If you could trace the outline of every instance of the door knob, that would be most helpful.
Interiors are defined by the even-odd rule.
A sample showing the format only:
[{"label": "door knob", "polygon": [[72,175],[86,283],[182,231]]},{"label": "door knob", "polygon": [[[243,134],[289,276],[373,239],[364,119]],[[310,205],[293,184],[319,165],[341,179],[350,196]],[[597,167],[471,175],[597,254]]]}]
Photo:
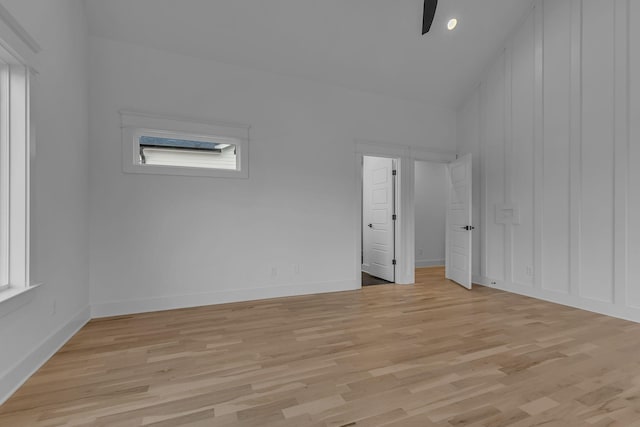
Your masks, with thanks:
[{"label": "door knob", "polygon": [[373,228],[373,225],[372,224],[368,224],[369,229],[370,228]]}]

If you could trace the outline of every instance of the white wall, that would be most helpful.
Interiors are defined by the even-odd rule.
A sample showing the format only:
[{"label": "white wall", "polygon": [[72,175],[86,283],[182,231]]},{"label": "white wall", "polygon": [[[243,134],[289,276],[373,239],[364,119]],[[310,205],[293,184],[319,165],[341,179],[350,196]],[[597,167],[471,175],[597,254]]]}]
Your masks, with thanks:
[{"label": "white wall", "polygon": [[[276,296],[353,289],[359,285],[359,238],[357,169],[354,140],[371,140],[448,150],[455,146],[455,112],[421,104],[312,82],[92,37],[90,42],[91,224],[91,296],[95,316]],[[129,174],[122,173],[119,113],[122,109],[251,124],[250,179],[244,180]]]},{"label": "white wall", "polygon": [[[640,3],[624,0],[605,2],[597,0],[539,0],[532,12],[510,39],[503,53],[458,113],[458,149],[460,154],[469,152],[480,156],[480,190],[474,193],[474,221],[479,227],[480,246],[473,249],[480,262],[474,266],[474,280],[499,288],[617,316],[640,321],[640,268],[635,260],[640,252],[640,228],[633,219],[640,216],[640,199],[633,190],[640,181],[640,173],[633,166],[640,158],[636,142],[640,136],[640,91],[638,87],[640,68]],[[502,221],[496,217],[500,207],[516,207],[520,218]]]},{"label": "white wall", "polygon": [[415,161],[415,267],[442,266],[445,262],[446,205],[448,188],[447,181],[447,168],[445,164],[430,162]]},{"label": "white wall", "polygon": [[47,0],[3,0],[2,3],[41,46],[43,50],[36,55],[38,72],[33,88],[35,92],[35,119],[37,148],[32,173],[32,282],[44,284],[20,300],[19,307],[10,301],[13,310],[0,318],[0,403],[89,318],[89,292],[88,196],[88,140],[87,33],[83,3],[78,0],[61,0],[54,2]]}]

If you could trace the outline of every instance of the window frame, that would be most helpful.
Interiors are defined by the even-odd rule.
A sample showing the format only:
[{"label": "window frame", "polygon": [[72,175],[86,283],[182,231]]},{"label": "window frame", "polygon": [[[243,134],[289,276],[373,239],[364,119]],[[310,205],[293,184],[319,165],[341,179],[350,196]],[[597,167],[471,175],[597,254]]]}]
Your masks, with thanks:
[{"label": "window frame", "polygon": [[0,317],[7,315],[33,299],[34,294],[31,290],[39,288],[41,283],[31,283],[31,214],[31,175],[36,153],[34,117],[35,95],[41,48],[37,41],[27,32],[5,7],[0,4],[0,84],[0,163],[4,162],[0,172],[0,199],[2,203],[0,210],[0,231],[3,237],[0,244]]},{"label": "window frame", "polygon": [[23,63],[7,49],[0,45],[0,303],[34,287],[30,282],[30,184],[31,162],[35,151],[32,124],[32,82],[34,71]]},{"label": "window frame", "polygon": [[[143,113],[120,110],[122,135],[122,152],[123,172],[128,173],[191,176],[222,178],[249,178],[249,132],[250,126],[236,123],[218,122],[205,122],[188,119],[167,117]],[[228,143],[236,146],[236,169],[222,169],[212,168],[142,164],[138,161],[140,147],[139,140],[140,136],[154,136],[178,139],[197,140]]]}]

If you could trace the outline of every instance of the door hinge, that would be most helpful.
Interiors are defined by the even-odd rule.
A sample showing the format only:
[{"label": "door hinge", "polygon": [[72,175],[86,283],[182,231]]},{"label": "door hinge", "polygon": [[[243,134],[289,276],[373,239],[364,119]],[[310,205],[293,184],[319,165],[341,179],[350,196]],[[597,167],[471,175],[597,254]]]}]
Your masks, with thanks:
[{"label": "door hinge", "polygon": [[397,215],[395,214],[392,215],[392,220],[395,221],[397,220]]},{"label": "door hinge", "polygon": [[392,261],[392,265],[396,265],[396,261],[394,258]]},{"label": "door hinge", "polygon": [[392,173],[393,176],[396,176],[397,174],[397,170],[393,170]]}]

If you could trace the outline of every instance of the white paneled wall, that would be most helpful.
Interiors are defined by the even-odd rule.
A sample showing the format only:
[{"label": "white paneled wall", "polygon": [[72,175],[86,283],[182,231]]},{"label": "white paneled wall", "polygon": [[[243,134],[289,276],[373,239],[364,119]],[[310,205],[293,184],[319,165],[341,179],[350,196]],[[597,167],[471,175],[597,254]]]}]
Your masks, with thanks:
[{"label": "white paneled wall", "polygon": [[580,232],[578,237],[580,256],[579,283],[580,296],[610,303],[613,297],[613,271],[614,159],[614,42],[613,2],[603,2],[599,0],[583,0],[583,16],[582,39],[582,65],[581,69],[582,79],[582,136],[580,144]]},{"label": "white paneled wall", "polygon": [[570,196],[571,122],[572,105],[571,90],[572,85],[571,72],[572,33],[571,18],[572,14],[571,1],[549,1],[544,6],[543,20],[544,42],[542,77],[544,84],[542,88],[544,120],[542,131],[543,173],[541,180],[542,194],[540,214],[545,236],[554,236],[553,239],[543,238],[541,242],[541,265],[545,267],[537,274],[543,289],[564,293],[569,293],[570,275]]},{"label": "white paneled wall", "polygon": [[[638,183],[640,183],[640,136],[640,81],[637,77],[628,79],[630,84],[629,91],[630,95],[629,112],[629,133],[628,156],[626,161],[618,162],[628,168],[628,197],[627,201],[629,207],[626,218],[628,242],[628,253],[625,261],[628,260],[627,283],[632,284],[626,287],[626,304],[635,309],[640,309],[640,273],[640,222],[636,219],[640,217],[640,191],[638,191]],[[629,15],[629,22],[634,24],[629,26],[629,76],[640,76],[640,23],[640,2],[632,1],[630,5]]]},{"label": "white paneled wall", "polygon": [[530,13],[508,40],[503,52],[458,113],[458,152],[480,155],[478,207],[474,212],[479,243],[474,249],[474,281],[490,286],[608,314],[640,321],[640,225],[633,218],[640,218],[640,192],[634,191],[640,180],[640,120],[640,2],[633,0],[538,0]]},{"label": "white paneled wall", "polygon": [[511,228],[511,249],[507,254],[510,258],[507,263],[511,268],[511,280],[522,286],[533,286],[534,202],[534,111],[535,53],[535,37],[534,14],[530,14],[521,26],[521,30],[516,34],[506,55],[507,63],[506,77],[507,93],[511,96],[506,100],[507,110],[507,141],[511,142],[506,147],[507,165],[513,168],[507,179],[507,200],[517,205],[519,217],[514,219],[517,226]]},{"label": "white paneled wall", "polygon": [[505,171],[506,164],[505,125],[505,93],[506,89],[505,70],[505,55],[502,55],[480,89],[480,99],[479,108],[480,122],[481,192],[481,243],[483,258],[481,258],[481,274],[497,282],[505,281],[506,252],[505,227],[501,224],[497,223],[494,211],[498,206],[506,202]]}]

